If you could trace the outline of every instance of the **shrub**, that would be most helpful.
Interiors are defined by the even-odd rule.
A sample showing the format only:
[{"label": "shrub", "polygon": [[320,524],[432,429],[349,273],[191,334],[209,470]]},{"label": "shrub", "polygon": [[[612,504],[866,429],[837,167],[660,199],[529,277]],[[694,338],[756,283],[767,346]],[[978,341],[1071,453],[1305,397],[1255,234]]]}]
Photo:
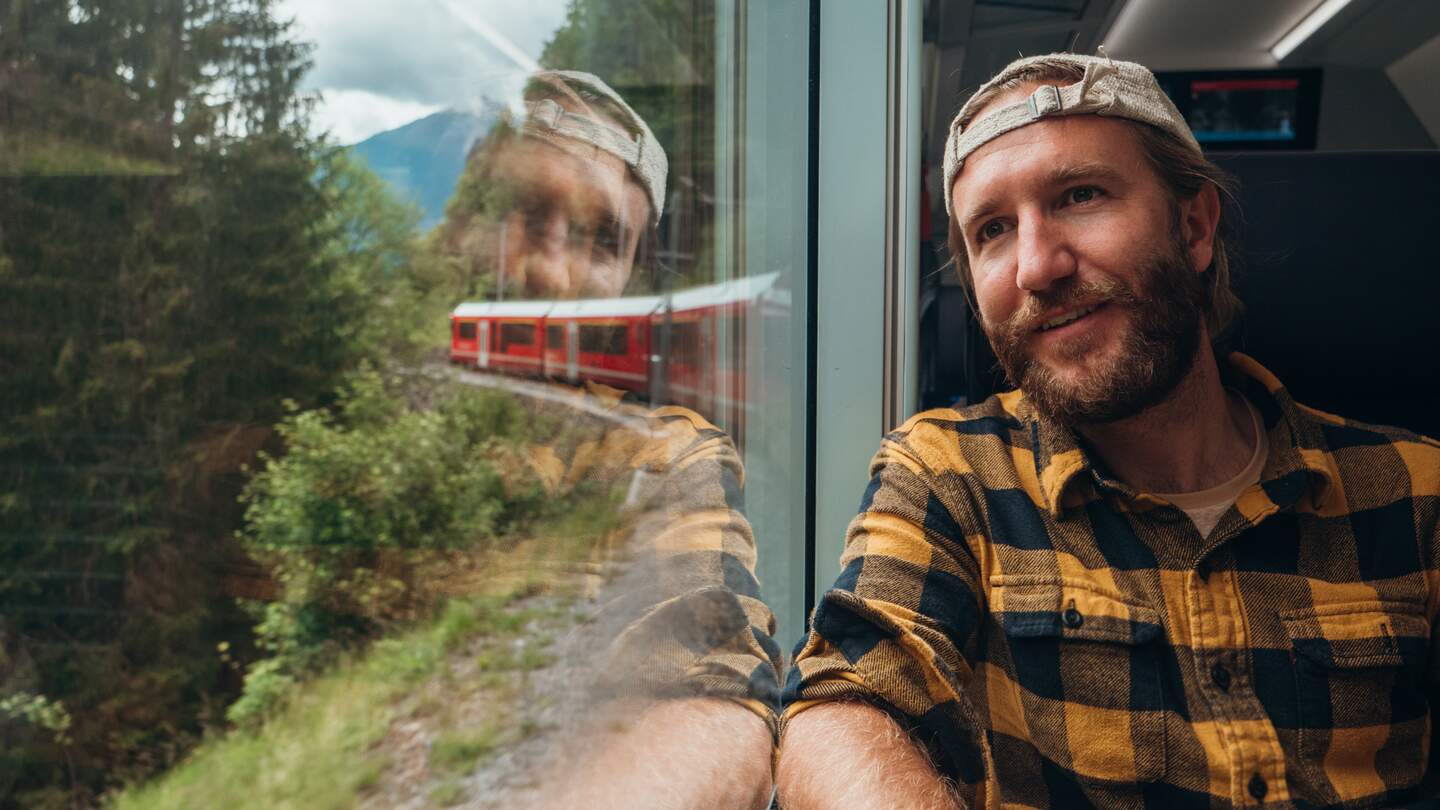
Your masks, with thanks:
[{"label": "shrub", "polygon": [[443,564],[455,554],[487,549],[547,511],[547,498],[539,479],[503,475],[496,469],[523,455],[533,427],[524,408],[511,394],[411,381],[403,399],[375,369],[365,367],[351,377],[331,410],[293,411],[277,428],[287,447],[283,458],[261,457],[265,465],[244,491],[245,527],[239,536],[253,556],[269,567],[281,593],[277,602],[253,605],[258,643],[268,657],[249,668],[244,695],[229,711],[231,721],[246,722],[261,717],[297,678],[321,665],[338,646],[374,635],[391,624],[430,613],[439,603],[439,594],[426,587],[427,571]]}]

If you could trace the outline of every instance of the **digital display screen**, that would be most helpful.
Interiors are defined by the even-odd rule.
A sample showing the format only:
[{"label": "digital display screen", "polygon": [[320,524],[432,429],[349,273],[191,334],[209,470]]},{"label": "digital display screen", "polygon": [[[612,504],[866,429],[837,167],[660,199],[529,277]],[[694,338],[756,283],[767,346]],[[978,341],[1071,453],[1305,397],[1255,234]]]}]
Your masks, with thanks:
[{"label": "digital display screen", "polygon": [[1203,143],[1246,141],[1294,141],[1297,136],[1295,123],[1298,116],[1300,79],[1295,78],[1194,81],[1190,83],[1191,105],[1187,119],[1198,141]]},{"label": "digital display screen", "polygon": [[1199,143],[1208,150],[1313,149],[1316,135],[1320,73],[1316,68],[1295,70],[1186,72],[1157,74],[1157,79],[1185,118]]}]

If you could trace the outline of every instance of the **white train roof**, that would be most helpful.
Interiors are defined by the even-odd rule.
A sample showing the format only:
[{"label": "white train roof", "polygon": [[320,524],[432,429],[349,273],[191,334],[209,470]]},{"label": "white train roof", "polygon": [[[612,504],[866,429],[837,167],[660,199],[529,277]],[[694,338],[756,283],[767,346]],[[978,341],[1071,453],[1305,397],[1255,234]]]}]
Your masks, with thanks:
[{"label": "white train roof", "polygon": [[465,302],[458,305],[452,313],[453,317],[542,317],[547,315],[556,304],[552,301],[503,301],[501,302]]},{"label": "white train roof", "polygon": [[768,273],[756,276],[748,277],[677,291],[672,294],[671,301],[672,308],[677,311],[691,310],[740,302],[759,298],[773,287],[779,278],[779,273]]},{"label": "white train roof", "polygon": [[661,305],[662,299],[658,296],[635,296],[619,298],[599,299],[583,299],[556,302],[548,317],[630,317],[653,314]]},{"label": "white train roof", "polygon": [[[665,297],[657,295],[614,298],[547,301],[468,302],[459,304],[452,313],[454,317],[551,317],[556,318],[617,317],[633,317],[653,314],[665,308]],[[670,307],[675,311],[687,311],[783,295],[788,303],[788,290],[774,290],[780,273],[770,273],[757,276],[743,278],[676,291],[670,295]]]}]

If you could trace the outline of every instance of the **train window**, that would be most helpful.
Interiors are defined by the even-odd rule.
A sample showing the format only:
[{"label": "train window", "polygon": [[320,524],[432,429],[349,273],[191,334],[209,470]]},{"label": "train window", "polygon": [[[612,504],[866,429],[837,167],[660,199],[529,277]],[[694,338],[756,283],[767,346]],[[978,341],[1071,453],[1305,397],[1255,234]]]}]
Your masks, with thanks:
[{"label": "train window", "polygon": [[6,3],[0,45],[0,521],[0,807],[179,810],[247,785],[243,803],[257,807],[578,806],[652,770],[646,744],[679,738],[707,741],[666,778],[712,781],[610,800],[646,808],[684,797],[742,795],[724,781],[754,777],[743,796],[763,795],[785,659],[805,627],[813,481],[812,223],[821,168],[811,121],[816,0],[448,0],[409,4],[311,0],[164,2]]},{"label": "train window", "polygon": [[692,321],[673,324],[671,328],[671,358],[673,363],[679,366],[695,367],[699,365],[704,354],[702,344],[703,339],[701,324]]},{"label": "train window", "polygon": [[517,346],[526,347],[534,345],[535,337],[535,325],[528,323],[505,323],[500,326],[500,341],[501,351],[508,351],[510,347]]},{"label": "train window", "polygon": [[618,355],[625,355],[628,350],[628,328],[623,325],[614,326],[592,325],[581,325],[579,329],[579,351],[584,352]]},{"label": "train window", "polygon": [[724,371],[743,368],[745,359],[744,348],[747,338],[745,331],[747,322],[744,318],[732,315],[724,317],[717,322],[723,331],[723,335],[717,335],[717,339],[725,340],[727,349],[717,355],[718,369]]}]

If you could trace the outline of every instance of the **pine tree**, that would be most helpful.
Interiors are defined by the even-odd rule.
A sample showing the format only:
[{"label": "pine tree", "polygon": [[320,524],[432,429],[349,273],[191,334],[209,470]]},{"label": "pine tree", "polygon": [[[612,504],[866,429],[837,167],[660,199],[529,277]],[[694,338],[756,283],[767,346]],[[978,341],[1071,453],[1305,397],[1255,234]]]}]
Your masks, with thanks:
[{"label": "pine tree", "polygon": [[[380,343],[352,340],[372,315],[370,277],[357,277],[356,263],[383,249],[357,241],[343,228],[345,199],[326,184],[326,146],[307,135],[308,101],[299,89],[310,55],[267,0],[10,0],[0,11],[0,399],[0,746],[0,805],[86,800],[114,783],[142,776],[178,757],[239,682],[215,654],[215,643],[242,635],[247,622],[224,591],[243,462],[252,458],[287,399],[315,405],[359,356]],[[73,722],[63,735],[40,727],[2,702],[11,695],[40,695],[63,704]],[[402,223],[384,234],[385,250],[405,248]]]}]

